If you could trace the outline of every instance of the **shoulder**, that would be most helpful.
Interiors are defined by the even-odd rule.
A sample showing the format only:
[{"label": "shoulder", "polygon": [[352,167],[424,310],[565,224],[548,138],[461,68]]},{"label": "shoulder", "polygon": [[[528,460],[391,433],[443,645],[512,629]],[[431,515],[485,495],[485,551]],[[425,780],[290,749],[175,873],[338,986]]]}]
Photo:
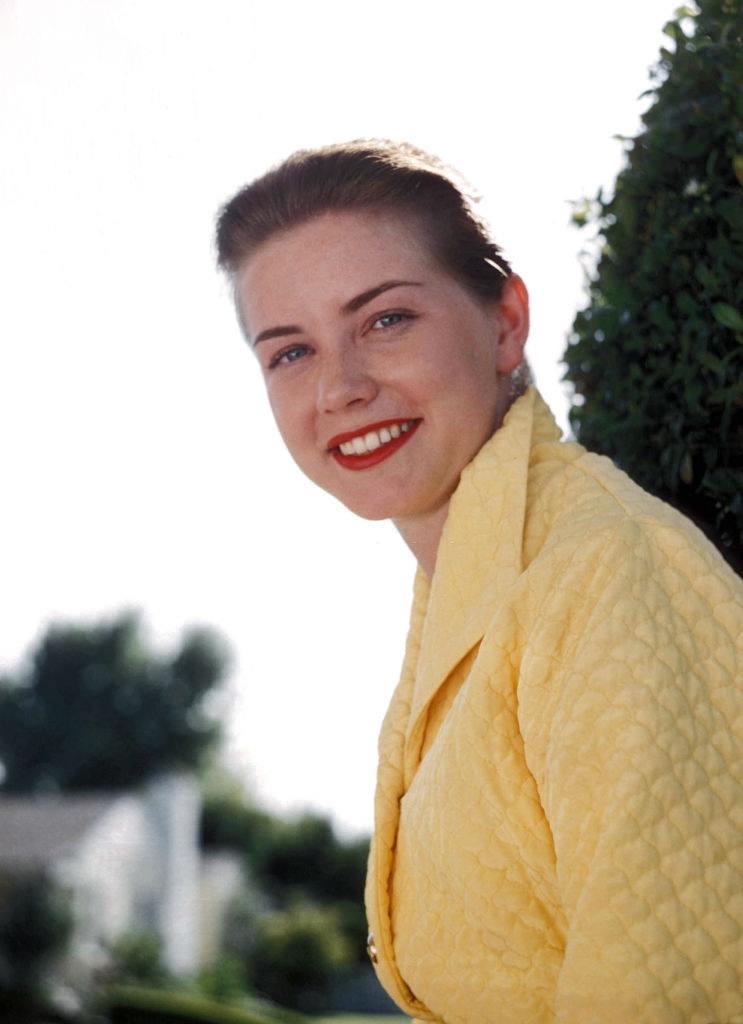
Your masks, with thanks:
[{"label": "shoulder", "polygon": [[635,560],[651,563],[654,567],[675,566],[686,575],[698,576],[710,573],[724,577],[735,590],[742,582],[729,568],[718,551],[694,524],[674,508],[644,490],[607,458],[590,452],[573,442],[549,442],[535,447],[530,466],[524,544],[526,565],[558,545],[573,548],[602,545],[622,549]]},{"label": "shoulder", "polygon": [[570,618],[592,632],[598,630],[597,615],[610,615],[615,623],[643,620],[656,623],[672,618],[680,628],[716,636],[715,644],[739,650],[743,633],[743,583],[699,529],[673,508],[643,490],[608,459],[588,452],[577,444],[552,442],[535,448],[530,469],[524,537],[524,579],[533,615],[549,614],[557,606],[570,610]]},{"label": "shoulder", "polygon": [[607,459],[586,452],[577,445],[555,445],[536,460],[535,485],[530,497],[525,549],[528,559],[521,577],[517,618],[523,636],[518,717],[529,749],[547,750],[550,736],[562,735],[572,751],[595,735],[602,746],[611,737],[632,744],[640,717],[653,736],[686,720],[693,731],[698,714],[738,729],[741,721],[740,673],[743,669],[743,585],[711,543],[682,514],[642,490]]}]

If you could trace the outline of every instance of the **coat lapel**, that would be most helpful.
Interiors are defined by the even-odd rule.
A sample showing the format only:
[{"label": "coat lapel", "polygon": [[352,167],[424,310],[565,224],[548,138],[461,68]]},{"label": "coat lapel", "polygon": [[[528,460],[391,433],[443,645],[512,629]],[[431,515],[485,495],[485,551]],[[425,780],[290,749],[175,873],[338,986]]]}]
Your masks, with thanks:
[{"label": "coat lapel", "polygon": [[394,856],[401,801],[418,768],[429,705],[454,668],[483,637],[502,597],[522,572],[522,548],[531,446],[542,440],[555,440],[560,435],[549,410],[533,387],[513,405],[502,425],[463,472],[457,489],[451,500],[431,583],[419,568],[416,577],[410,627],[401,677],[383,724],[379,744],[379,765],[375,803],[375,832],[370,855],[366,892],[367,910],[377,952],[376,970],[383,985],[405,1011],[420,1019],[434,1019],[426,1007],[417,1000],[397,971],[394,954],[390,906]]},{"label": "coat lapel", "polygon": [[530,450],[546,413],[551,438],[556,430],[550,412],[533,388],[514,404],[499,429],[464,470],[450,506],[439,549],[420,641],[420,650],[407,728],[404,763],[405,787],[409,786],[419,763],[428,708],[434,696],[463,657],[480,642],[503,597],[522,572],[522,549]]}]

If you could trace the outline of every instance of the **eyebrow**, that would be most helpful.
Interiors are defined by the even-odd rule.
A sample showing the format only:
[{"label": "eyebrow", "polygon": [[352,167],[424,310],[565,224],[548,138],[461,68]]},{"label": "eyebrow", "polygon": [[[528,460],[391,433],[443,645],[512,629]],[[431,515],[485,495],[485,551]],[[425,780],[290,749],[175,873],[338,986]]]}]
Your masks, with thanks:
[{"label": "eyebrow", "polygon": [[[405,286],[423,286],[421,281],[390,280],[381,283],[359,294],[351,299],[342,306],[340,311],[342,315],[348,315],[358,310],[381,294],[393,288]],[[302,329],[296,325],[283,325],[265,329],[258,334],[253,343],[254,348],[262,341],[277,337],[302,333]]]}]

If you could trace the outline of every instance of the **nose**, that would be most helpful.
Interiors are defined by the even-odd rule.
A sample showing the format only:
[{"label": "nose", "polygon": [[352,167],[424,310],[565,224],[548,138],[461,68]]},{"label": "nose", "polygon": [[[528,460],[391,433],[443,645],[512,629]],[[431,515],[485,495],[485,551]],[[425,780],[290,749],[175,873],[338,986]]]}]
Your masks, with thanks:
[{"label": "nose", "polygon": [[364,364],[363,359],[356,351],[347,349],[326,359],[319,378],[317,390],[317,404],[319,412],[339,412],[355,404],[367,404],[375,398],[379,390],[377,382]]}]

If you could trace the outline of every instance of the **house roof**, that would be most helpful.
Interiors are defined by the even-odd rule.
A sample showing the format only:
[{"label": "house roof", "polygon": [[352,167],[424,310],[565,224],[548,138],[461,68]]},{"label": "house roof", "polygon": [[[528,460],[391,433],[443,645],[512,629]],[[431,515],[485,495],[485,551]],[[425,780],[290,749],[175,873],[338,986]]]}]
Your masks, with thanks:
[{"label": "house roof", "polygon": [[96,820],[120,798],[121,794],[89,794],[24,797],[20,796],[0,796],[0,870],[31,870],[49,866],[74,850]]}]

